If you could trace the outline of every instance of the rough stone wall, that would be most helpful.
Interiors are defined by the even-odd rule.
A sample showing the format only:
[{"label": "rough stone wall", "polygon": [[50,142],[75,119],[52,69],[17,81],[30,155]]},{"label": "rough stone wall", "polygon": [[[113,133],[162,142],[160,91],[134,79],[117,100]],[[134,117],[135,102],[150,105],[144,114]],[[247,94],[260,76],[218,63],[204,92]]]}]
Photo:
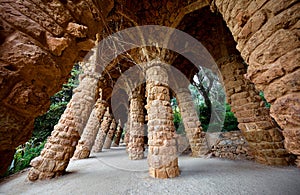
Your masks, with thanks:
[{"label": "rough stone wall", "polygon": [[88,158],[97,135],[98,131],[100,127],[100,123],[108,105],[106,101],[102,100],[99,98],[96,103],[91,113],[88,121],[84,129],[80,139],[76,147],[75,153],[74,154],[73,159],[81,159]]},{"label": "rough stone wall", "polygon": [[214,2],[217,9],[222,15],[232,33],[234,38],[237,43],[237,49],[240,51],[243,58],[249,65],[247,72],[247,78],[253,82],[258,90],[264,91],[265,97],[271,104],[270,114],[276,121],[283,130],[283,134],[285,137],[285,148],[292,153],[298,155],[297,165],[300,166],[300,135],[300,100],[300,90],[299,86],[300,68],[300,53],[299,26],[300,2],[296,0],[285,1],[269,0],[254,1],[238,0],[216,0]]},{"label": "rough stone wall", "polygon": [[115,138],[114,138],[112,146],[115,147],[119,146],[121,138],[123,131],[122,125],[121,124],[121,120],[119,120],[117,126],[116,132],[115,134]]},{"label": "rough stone wall", "polygon": [[144,126],[144,122],[145,118],[144,113],[144,90],[143,86],[138,87],[132,91],[132,93],[130,97],[130,125],[129,138],[128,147],[127,152],[128,150],[129,159],[134,160],[143,159],[144,157],[144,130],[145,132]]},{"label": "rough stone wall", "polygon": [[0,101],[0,175],[5,172],[12,159],[15,149],[18,145],[22,144],[30,138],[32,133],[34,118],[45,112],[49,107],[49,97],[60,90],[61,86],[67,79],[69,73],[75,61],[80,58],[80,53],[84,53],[94,46],[95,34],[102,31],[102,20],[99,18],[106,16],[113,6],[113,1],[106,0],[100,12],[96,5],[91,0],[81,1],[45,1],[37,0],[7,1],[1,0],[0,3],[0,62],[0,82],[1,86]]},{"label": "rough stone wall", "polygon": [[264,103],[260,97],[258,91],[255,90],[254,85],[244,78],[244,74],[246,73],[246,69],[242,59],[238,56],[233,56],[224,58],[218,62],[222,74],[226,92],[227,102],[231,105],[231,109],[234,113],[238,120],[239,124],[238,126],[248,142],[252,150],[256,161],[264,164],[275,165],[288,165],[288,156],[283,144],[283,137],[280,130],[272,120],[269,113],[269,109],[265,107]]},{"label": "rough stone wall", "polygon": [[117,125],[115,119],[113,119],[110,125],[109,131],[107,133],[107,137],[106,135],[105,141],[103,147],[105,149],[110,149],[115,133]]},{"label": "rough stone wall", "polygon": [[109,109],[108,107],[105,113],[99,130],[95,140],[94,144],[92,148],[92,152],[101,152],[104,144],[107,133],[109,131],[110,125],[112,121],[112,117],[110,113],[109,114]]},{"label": "rough stone wall", "polygon": [[251,151],[247,142],[244,137],[240,131],[230,131],[232,132],[228,132],[220,133],[222,132],[214,133],[210,133],[209,132],[208,137],[216,137],[216,139],[212,141],[214,142],[211,146],[210,145],[212,155],[216,157],[225,158],[233,160],[252,160],[253,158]]},{"label": "rough stone wall", "polygon": [[74,94],[71,100],[68,104],[66,109],[60,119],[58,123],[55,127],[47,141],[44,148],[39,156],[32,160],[30,164],[32,167],[29,172],[28,179],[32,181],[39,179],[43,179],[52,178],[63,174],[68,165],[70,159],[73,155],[77,144],[79,140],[80,136],[92,110],[92,108],[95,102],[95,98],[98,79],[85,76],[80,82],[79,86],[74,90]]},{"label": "rough stone wall", "polygon": [[148,114],[148,155],[149,173],[151,177],[160,178],[171,178],[175,177],[179,175],[178,159],[177,155],[175,135],[175,127],[173,121],[173,112],[170,103],[170,97],[168,85],[168,76],[166,71],[163,67],[159,65],[151,67],[146,70],[146,91],[147,103],[146,107]]},{"label": "rough stone wall", "polygon": [[199,157],[204,155],[208,153],[208,150],[207,141],[205,137],[205,132],[202,132],[201,123],[196,112],[194,104],[189,90],[186,85],[186,87],[184,88],[180,88],[177,93],[176,96],[179,106],[182,119],[184,124],[185,130],[192,152],[192,156],[195,157]]}]

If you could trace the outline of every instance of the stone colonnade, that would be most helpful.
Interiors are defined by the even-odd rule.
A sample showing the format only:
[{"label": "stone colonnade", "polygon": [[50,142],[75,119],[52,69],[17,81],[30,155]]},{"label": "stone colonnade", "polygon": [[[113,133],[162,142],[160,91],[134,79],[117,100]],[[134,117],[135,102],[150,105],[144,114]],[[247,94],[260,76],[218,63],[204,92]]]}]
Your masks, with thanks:
[{"label": "stone colonnade", "polygon": [[104,115],[103,120],[100,126],[100,128],[96,137],[95,142],[92,148],[92,152],[101,152],[105,141],[106,136],[110,128],[110,126],[112,122],[112,116],[109,112],[109,110],[108,108]]},{"label": "stone colonnade", "polygon": [[100,123],[104,114],[106,111],[108,104],[105,100],[101,100],[101,96],[97,101],[93,109],[86,126],[76,148],[73,158],[76,159],[81,159],[88,158],[90,154],[93,145],[100,127]]},{"label": "stone colonnade", "polygon": [[109,131],[107,133],[103,147],[105,149],[110,149],[110,148],[112,144],[113,139],[115,134],[117,124],[116,123],[115,119],[112,119],[112,121],[110,125]]}]

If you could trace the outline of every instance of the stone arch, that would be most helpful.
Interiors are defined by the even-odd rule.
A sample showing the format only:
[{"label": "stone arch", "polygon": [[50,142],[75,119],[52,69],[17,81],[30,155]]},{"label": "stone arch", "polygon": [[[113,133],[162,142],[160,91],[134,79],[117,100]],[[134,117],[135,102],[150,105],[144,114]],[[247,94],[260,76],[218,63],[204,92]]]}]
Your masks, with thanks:
[{"label": "stone arch", "polygon": [[[299,145],[300,141],[299,130],[299,109],[300,105],[299,98],[299,82],[299,47],[300,46],[299,35],[297,28],[297,18],[299,18],[299,12],[300,4],[296,1],[285,1],[281,2],[275,1],[262,1],[258,2],[250,1],[222,1],[216,0],[214,3],[215,8],[221,13],[237,44],[237,48],[240,52],[242,57],[249,65],[246,76],[249,79],[254,83],[256,89],[263,91],[267,100],[271,105],[270,115],[272,116],[283,130],[285,148],[292,154],[299,155]],[[299,157],[298,155],[297,165],[299,166]]]},{"label": "stone arch", "polygon": [[[102,32],[104,19],[113,15],[111,11],[114,6],[114,1],[107,0],[103,5],[89,1],[54,1],[54,4],[32,0],[32,7],[25,6],[19,2],[1,2],[1,24],[2,28],[0,45],[1,61],[1,102],[0,110],[1,116],[1,148],[0,153],[2,166],[0,173],[3,173],[10,162],[6,159],[11,159],[16,146],[26,141],[30,136],[34,118],[45,111],[49,104],[47,98],[55,93],[64,81],[74,61],[83,57],[86,52],[94,45],[95,35]],[[283,130],[285,138],[285,146],[290,152],[300,156],[299,149],[299,90],[298,86],[299,70],[299,34],[297,29],[299,14],[299,1],[279,1],[273,0],[257,1],[231,1],[227,0],[203,1],[199,0],[189,5],[185,0],[182,4],[183,9],[178,9],[178,5],[170,3],[165,9],[172,13],[169,18],[162,22],[160,20],[154,21],[160,15],[155,12],[146,12],[147,20],[142,21],[142,17],[138,18],[128,14],[133,22],[139,25],[150,23],[176,27],[186,14],[210,4],[213,10],[221,13],[237,44],[237,48],[248,65],[247,77],[255,84],[256,89],[264,91],[268,101],[272,104],[271,111],[272,116]],[[134,7],[141,8],[142,1]],[[49,78],[50,86],[47,80],[41,78]],[[50,75],[49,70],[56,73]],[[45,19],[45,24],[39,17]],[[20,52],[18,51],[35,51],[33,52]],[[154,6],[163,2],[156,2]],[[182,12],[176,13],[176,9]],[[14,17],[19,14],[19,18]]]}]

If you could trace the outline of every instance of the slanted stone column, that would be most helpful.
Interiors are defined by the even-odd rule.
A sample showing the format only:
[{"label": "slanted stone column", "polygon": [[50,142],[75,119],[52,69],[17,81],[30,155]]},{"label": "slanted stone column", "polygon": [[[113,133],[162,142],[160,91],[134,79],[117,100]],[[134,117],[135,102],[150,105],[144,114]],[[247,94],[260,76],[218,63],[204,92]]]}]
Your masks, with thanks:
[{"label": "slanted stone column", "polygon": [[103,147],[105,149],[110,149],[110,147],[111,147],[114,136],[116,129],[116,124],[115,119],[113,119],[110,125],[110,127],[105,139],[105,141]]},{"label": "slanted stone column", "polygon": [[101,101],[101,96],[97,101],[93,109],[86,126],[85,127],[82,135],[79,141],[74,154],[73,159],[81,159],[88,158],[90,154],[93,145],[100,127],[100,123],[108,105],[106,101],[102,100]]},{"label": "slanted stone column", "polygon": [[121,124],[121,120],[118,121],[118,122],[116,131],[114,140],[112,146],[115,147],[119,146],[119,145],[123,131],[122,125]]},{"label": "slanted stone column", "polygon": [[101,152],[103,147],[106,136],[108,131],[109,131],[110,125],[112,121],[112,117],[110,113],[109,112],[109,108],[107,108],[107,110],[104,115],[101,125],[95,140],[94,146],[92,148],[92,152]]},{"label": "slanted stone column", "polygon": [[129,159],[133,160],[137,160],[145,158],[144,157],[144,118],[145,120],[144,113],[144,101],[143,103],[144,95],[144,90],[143,86],[138,87],[132,91],[132,93],[130,97],[130,127],[129,136],[128,151]]},{"label": "slanted stone column", "polygon": [[39,179],[47,179],[55,177],[63,174],[69,163],[70,159],[73,155],[77,143],[90,115],[92,108],[95,103],[95,98],[98,80],[99,79],[90,75],[86,75],[80,82],[79,86],[74,90],[74,94],[71,100],[68,104],[66,109],[60,119],[58,123],[55,127],[47,141],[44,148],[41,153],[41,155],[32,160],[30,164],[32,167],[29,172],[28,179],[32,181]]},{"label": "slanted stone column", "polygon": [[208,148],[207,141],[205,136],[205,132],[202,131],[201,123],[199,120],[190,91],[189,92],[188,86],[184,86],[186,87],[181,87],[177,90],[176,99],[177,99],[180,110],[181,115],[184,125],[186,134],[189,141],[190,147],[191,145],[192,155],[194,157],[199,157],[204,155],[208,153],[209,149]]},{"label": "slanted stone column", "polygon": [[166,70],[161,64],[157,63],[151,65],[149,61],[149,67],[146,71],[146,90],[147,104],[146,108],[148,112],[148,143],[149,147],[148,151],[148,155],[149,173],[151,177],[158,178],[171,178],[179,176],[179,171],[175,135],[175,127],[173,121],[173,114],[172,109],[170,103],[170,97],[168,85],[168,75]]},{"label": "slanted stone column", "polygon": [[284,139],[280,130],[270,116],[269,109],[264,106],[264,103],[260,97],[258,91],[255,90],[254,85],[244,78],[246,71],[243,61],[239,56],[231,56],[220,60],[219,59],[218,65],[220,66],[226,90],[227,101],[231,104],[231,108],[238,120],[239,124],[238,126],[248,142],[250,147],[253,151],[254,156],[256,161],[264,164],[273,165],[288,165],[288,155],[284,147]]},{"label": "slanted stone column", "polygon": [[126,130],[124,138],[124,142],[126,145],[126,151],[128,154],[128,145],[129,141],[130,129],[131,125],[130,124],[130,109],[129,107],[127,119],[126,127],[125,131]]}]

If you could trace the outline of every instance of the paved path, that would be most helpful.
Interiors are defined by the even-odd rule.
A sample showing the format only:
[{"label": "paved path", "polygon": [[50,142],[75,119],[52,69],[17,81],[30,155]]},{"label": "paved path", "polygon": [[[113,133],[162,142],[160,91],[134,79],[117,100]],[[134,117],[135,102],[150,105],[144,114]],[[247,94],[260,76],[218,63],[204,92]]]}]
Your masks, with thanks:
[{"label": "paved path", "polygon": [[149,177],[147,171],[147,160],[132,161],[128,160],[124,148],[114,148],[111,150],[96,154],[92,154],[91,158],[83,160],[72,161],[67,170],[69,173],[61,177],[46,181],[30,182],[26,180],[27,172],[21,173],[5,180],[0,183],[0,194],[99,194],[108,195],[137,194],[141,194],[145,195],[150,194],[156,195],[165,194],[179,195],[190,194],[209,194],[213,195],[220,194],[253,194],[258,195],[262,194],[283,195],[300,195],[300,169],[293,167],[285,167],[281,168],[265,166],[248,161],[232,161],[213,158],[211,159],[193,158],[186,156],[180,156],[179,161],[181,172],[181,176],[173,179],[154,179]]}]

